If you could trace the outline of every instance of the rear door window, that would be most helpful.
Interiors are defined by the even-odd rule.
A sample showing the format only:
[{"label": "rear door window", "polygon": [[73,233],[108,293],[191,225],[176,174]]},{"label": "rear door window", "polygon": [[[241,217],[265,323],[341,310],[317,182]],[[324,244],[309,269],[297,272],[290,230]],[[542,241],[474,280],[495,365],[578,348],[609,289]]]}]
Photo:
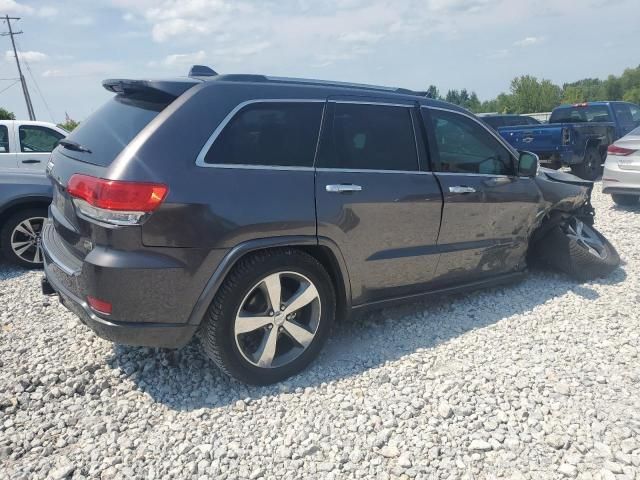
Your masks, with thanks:
[{"label": "rear door window", "polygon": [[20,150],[24,153],[47,153],[52,151],[55,147],[60,139],[64,138],[64,135],[56,131],[46,127],[34,125],[21,125],[19,129]]},{"label": "rear door window", "polygon": [[377,104],[335,103],[332,124],[323,139],[317,167],[341,169],[409,171],[419,171],[417,148],[410,108],[406,107]]},{"label": "rear door window", "polygon": [[2,125],[0,125],[0,153],[9,153],[9,141],[8,130],[6,126]]},{"label": "rear door window", "polygon": [[295,167],[313,167],[324,103],[325,102],[269,102],[249,104],[232,117],[215,140],[204,158],[205,164]]}]

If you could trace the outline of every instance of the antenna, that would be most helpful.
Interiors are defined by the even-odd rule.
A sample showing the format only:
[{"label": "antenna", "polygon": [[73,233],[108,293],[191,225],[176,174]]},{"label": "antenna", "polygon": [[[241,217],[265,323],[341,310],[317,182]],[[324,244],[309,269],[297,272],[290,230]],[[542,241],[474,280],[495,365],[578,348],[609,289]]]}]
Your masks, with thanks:
[{"label": "antenna", "polygon": [[15,43],[14,36],[23,33],[22,31],[14,32],[11,26],[11,20],[20,20],[20,17],[10,17],[6,14],[4,19],[8,26],[9,32],[0,33],[0,36],[10,36],[18,70],[21,83],[26,104],[29,117],[30,120],[36,120],[36,118],[30,96],[28,90],[25,78],[22,72]]}]

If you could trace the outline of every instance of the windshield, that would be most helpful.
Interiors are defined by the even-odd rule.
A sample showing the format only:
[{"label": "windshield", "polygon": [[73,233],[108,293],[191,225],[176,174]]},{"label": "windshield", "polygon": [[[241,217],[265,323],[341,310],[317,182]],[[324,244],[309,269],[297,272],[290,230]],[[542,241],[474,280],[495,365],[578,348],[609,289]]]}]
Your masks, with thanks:
[{"label": "windshield", "polygon": [[151,102],[130,97],[116,96],[110,100],[74,130],[66,140],[77,143],[81,148],[72,148],[61,147],[66,155],[82,161],[102,166],[108,166],[143,128],[151,122],[168,104]]},{"label": "windshield", "polygon": [[552,114],[549,123],[582,123],[605,122],[611,122],[608,105],[592,105],[590,106],[584,106],[562,107],[555,110]]}]

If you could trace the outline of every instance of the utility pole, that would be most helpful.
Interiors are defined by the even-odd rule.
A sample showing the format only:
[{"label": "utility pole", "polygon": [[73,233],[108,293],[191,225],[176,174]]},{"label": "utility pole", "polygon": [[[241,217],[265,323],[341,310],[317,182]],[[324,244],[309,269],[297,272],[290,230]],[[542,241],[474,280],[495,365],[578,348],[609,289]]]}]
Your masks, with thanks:
[{"label": "utility pole", "polygon": [[7,15],[5,15],[5,20],[8,26],[9,32],[4,33],[0,34],[0,36],[10,36],[12,44],[20,79],[26,104],[29,117],[30,120],[36,120],[34,111],[30,96],[28,90],[25,78],[22,72],[16,47],[15,43],[14,36],[23,33],[22,31],[14,32],[12,30],[11,24],[11,20],[19,20],[19,17],[10,17]]}]

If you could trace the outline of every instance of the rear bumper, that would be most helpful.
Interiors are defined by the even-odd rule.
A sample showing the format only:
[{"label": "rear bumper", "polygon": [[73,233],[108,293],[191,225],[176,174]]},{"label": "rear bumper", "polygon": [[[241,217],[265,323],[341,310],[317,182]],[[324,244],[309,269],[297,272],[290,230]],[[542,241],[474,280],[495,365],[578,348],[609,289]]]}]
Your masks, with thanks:
[{"label": "rear bumper", "polygon": [[[205,255],[204,261],[191,250],[196,265],[191,268],[186,264],[153,249],[136,252],[96,248],[81,261],[67,250],[56,233],[51,221],[45,223],[42,234],[42,243],[46,281],[43,285],[43,293],[56,292],[64,306],[74,313],[100,337],[121,344],[156,347],[178,348],[188,343],[198,328],[199,322],[188,323],[189,316],[198,297],[211,273],[205,273],[212,267],[218,254]],[[86,301],[89,295],[113,304],[112,315],[106,315],[92,310]]]},{"label": "rear bumper", "polygon": [[619,168],[617,161],[612,160],[606,162],[603,174],[602,187],[603,193],[610,194],[619,194],[640,195],[640,170],[623,170]]},{"label": "rear bumper", "polygon": [[81,322],[89,327],[95,334],[104,339],[119,344],[167,348],[179,348],[187,344],[195,333],[198,327],[194,325],[176,324],[160,324],[121,322],[110,321],[100,317],[93,312],[85,301],[71,293],[58,279],[54,271],[55,267],[45,255],[45,279],[43,283],[43,293],[48,294],[52,288],[57,294],[62,305],[78,316]]}]

